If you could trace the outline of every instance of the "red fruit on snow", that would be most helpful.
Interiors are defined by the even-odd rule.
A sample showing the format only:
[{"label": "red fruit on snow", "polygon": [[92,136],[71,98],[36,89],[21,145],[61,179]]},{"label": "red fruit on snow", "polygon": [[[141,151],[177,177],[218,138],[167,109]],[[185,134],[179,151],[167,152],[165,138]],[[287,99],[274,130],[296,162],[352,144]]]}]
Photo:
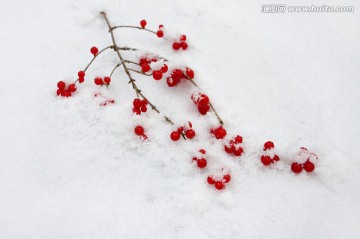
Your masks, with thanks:
[{"label": "red fruit on snow", "polygon": [[156,80],[161,80],[163,75],[161,71],[160,70],[157,70],[153,71],[153,78]]},{"label": "red fruit on snow", "polygon": [[231,179],[231,178],[230,174],[227,174],[223,176],[223,179],[225,183],[228,183]]},{"label": "red fruit on snow", "polygon": [[85,72],[83,71],[79,71],[78,74],[79,79],[80,78],[84,78],[85,74]]},{"label": "red fruit on snow", "polygon": [[212,185],[213,184],[215,184],[215,180],[210,176],[207,177],[207,182]]},{"label": "red fruit on snow", "polygon": [[198,108],[198,110],[200,114],[205,115],[206,115],[209,110],[210,110],[210,106],[208,105],[200,105],[199,103]]},{"label": "red fruit on snow", "polygon": [[205,168],[207,164],[207,163],[206,159],[202,158],[197,161],[197,166],[200,168]]},{"label": "red fruit on snow", "polygon": [[315,165],[311,162],[310,161],[306,161],[304,164],[304,166],[303,166],[305,171],[307,172],[311,172],[315,169]]},{"label": "red fruit on snow", "polygon": [[168,77],[167,80],[167,84],[169,87],[173,87],[177,85],[179,82],[180,81],[175,80],[171,77]]},{"label": "red fruit on snow", "polygon": [[294,162],[293,164],[292,162],[291,169],[294,173],[299,173],[301,172],[303,168],[301,164]]},{"label": "red fruit on snow", "polygon": [[171,133],[170,138],[174,141],[178,141],[180,138],[180,133],[179,133],[175,131]]},{"label": "red fruit on snow", "polygon": [[275,161],[279,161],[280,159],[278,155],[274,155],[273,160]]},{"label": "red fruit on snow", "polygon": [[206,154],[206,151],[204,149],[200,149],[199,152],[203,154]]},{"label": "red fruit on snow", "polygon": [[209,98],[207,95],[203,94],[202,94],[200,98],[199,96],[198,104],[204,106],[209,104],[210,103]]},{"label": "red fruit on snow", "polygon": [[185,134],[188,139],[193,139],[194,138],[196,134],[194,130],[193,129],[189,129],[187,130],[186,130]]},{"label": "red fruit on snow", "polygon": [[219,128],[213,129],[212,128],[211,133],[218,139],[223,139],[226,135],[227,133],[225,129],[221,126],[217,127]]},{"label": "red fruit on snow", "polygon": [[144,106],[147,106],[149,102],[148,101],[147,99],[144,99],[141,101]]},{"label": "red fruit on snow", "polygon": [[221,190],[225,188],[225,186],[223,182],[219,181],[218,181],[216,182],[215,183],[215,187],[217,190]]},{"label": "red fruit on snow", "polygon": [[137,98],[135,100],[134,98],[133,105],[135,108],[140,108],[143,104],[141,100]]},{"label": "red fruit on snow", "polygon": [[179,50],[181,45],[179,44],[181,43],[175,42],[174,42],[172,46],[174,50]]},{"label": "red fruit on snow", "polygon": [[194,71],[191,69],[190,68],[186,68],[186,75],[191,79],[195,78],[194,77]]},{"label": "red fruit on snow", "polygon": [[159,38],[162,38],[164,35],[163,31],[159,30],[158,29],[157,33],[156,33]]},{"label": "red fruit on snow", "polygon": [[147,107],[146,106],[142,106],[141,108],[141,112],[145,113],[146,111],[147,113]]},{"label": "red fruit on snow", "polygon": [[161,69],[161,71],[162,73],[166,73],[168,71],[168,67],[165,63]]},{"label": "red fruit on snow", "polygon": [[147,63],[145,63],[141,65],[142,71],[143,72],[145,73],[151,70],[151,68],[149,64]]},{"label": "red fruit on snow", "polygon": [[97,85],[103,85],[104,83],[102,79],[103,78],[97,77],[94,79],[94,83]]},{"label": "red fruit on snow", "polygon": [[68,87],[68,91],[73,93],[74,92],[78,89],[77,88],[75,84],[70,84]]},{"label": "red fruit on snow", "polygon": [[176,80],[179,81],[183,78],[183,73],[181,69],[174,69],[172,73],[171,72],[171,77]]},{"label": "red fruit on snow", "polygon": [[140,136],[144,135],[144,128],[141,126],[136,126],[134,130],[135,134]]},{"label": "red fruit on snow", "polygon": [[261,162],[266,166],[270,165],[272,161],[270,157],[268,156],[263,155],[262,157],[261,155]]},{"label": "red fruit on snow", "polygon": [[180,37],[180,41],[186,41],[186,35],[181,35]]},{"label": "red fruit on snow", "polygon": [[79,77],[78,81],[79,81],[80,84],[84,82],[84,78],[83,77]]},{"label": "red fruit on snow", "polygon": [[58,89],[57,92],[58,97],[62,92],[62,90]]},{"label": "red fruit on snow", "polygon": [[226,153],[230,154],[233,153],[235,149],[233,145],[227,146],[229,145],[225,145],[224,148]]},{"label": "red fruit on snow", "polygon": [[238,134],[235,138],[235,143],[240,144],[243,142],[243,138],[239,135]]},{"label": "red fruit on snow", "polygon": [[95,57],[98,53],[98,48],[94,46],[94,47],[91,48],[90,51]]},{"label": "red fruit on snow", "polygon": [[58,89],[63,90],[64,90],[66,86],[65,82],[61,81],[60,80],[57,84]]},{"label": "red fruit on snow", "polygon": [[183,50],[186,50],[188,48],[188,44],[185,42],[181,42],[180,45]]},{"label": "red fruit on snow", "polygon": [[143,28],[145,28],[146,24],[147,24],[146,19],[145,21],[144,19],[140,21],[140,26]]},{"label": "red fruit on snow", "polygon": [[243,148],[242,147],[238,147],[240,148],[234,150],[234,155],[237,156],[241,156],[243,152]]},{"label": "red fruit on snow", "polygon": [[110,84],[111,80],[111,78],[109,77],[104,77],[104,83],[108,85]]},{"label": "red fruit on snow", "polygon": [[264,145],[264,150],[266,150],[274,148],[274,143],[271,141],[267,141]]}]

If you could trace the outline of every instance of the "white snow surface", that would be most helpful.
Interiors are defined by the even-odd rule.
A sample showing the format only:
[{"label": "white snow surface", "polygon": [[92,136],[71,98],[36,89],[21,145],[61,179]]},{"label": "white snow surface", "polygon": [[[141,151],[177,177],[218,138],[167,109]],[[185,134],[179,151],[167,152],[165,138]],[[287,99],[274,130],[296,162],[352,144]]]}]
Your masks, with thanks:
[{"label": "white snow surface", "polygon": [[[355,13],[301,13],[261,14],[261,5],[270,1],[211,0],[207,1],[124,0],[78,1],[2,0],[0,13],[0,73],[2,85],[0,91],[0,239],[97,238],[198,238],[358,238],[360,231],[359,143],[360,139],[360,5],[358,1],[325,1],[331,5],[355,5]],[[101,48],[111,44],[110,34],[99,11],[106,11],[112,24],[138,25],[141,19],[146,19],[150,28],[156,30],[159,24],[164,24],[167,33],[188,35],[188,51],[173,52],[169,43],[148,33],[132,29],[117,29],[116,36],[119,45],[135,47],[159,53],[171,60],[170,66],[188,66],[195,70],[195,80],[208,95],[224,120],[229,138],[241,134],[244,138],[245,154],[240,158],[227,155],[223,149],[223,141],[217,141],[209,133],[210,128],[217,126],[214,114],[200,116],[190,98],[195,89],[186,83],[174,88],[167,87],[165,79],[158,82],[135,74],[139,86],[154,104],[179,125],[191,120],[197,133],[195,140],[172,142],[168,136],[176,127],[169,125],[154,111],[135,117],[131,112],[134,93],[121,67],[114,75],[109,89],[102,88],[101,93],[115,99],[115,105],[101,108],[93,95],[100,90],[92,81],[96,75],[107,75],[118,60],[113,52],[103,53],[87,73],[86,79],[71,99],[58,98],[55,93],[58,80],[71,82],[91,58],[89,48],[95,45]],[[320,157],[314,173],[294,175],[290,170],[290,164],[302,145]],[[220,193],[206,183],[206,176],[222,168],[230,169],[232,180]],[[260,162],[263,143],[271,139],[281,160],[266,169]],[[190,158],[201,148],[207,149],[208,168],[199,170]],[[145,143],[132,132],[137,124],[143,125],[149,138]],[[295,5],[317,4],[315,1],[290,1]],[[127,52],[123,55],[130,60],[140,53]]]}]

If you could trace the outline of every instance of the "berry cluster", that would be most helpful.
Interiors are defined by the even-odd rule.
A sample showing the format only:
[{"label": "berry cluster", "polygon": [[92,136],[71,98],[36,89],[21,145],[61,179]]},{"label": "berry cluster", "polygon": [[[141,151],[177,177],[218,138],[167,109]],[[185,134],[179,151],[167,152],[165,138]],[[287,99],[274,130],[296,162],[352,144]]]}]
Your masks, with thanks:
[{"label": "berry cluster", "polygon": [[180,127],[175,131],[174,131],[170,134],[170,138],[174,141],[178,141],[179,140],[181,135],[183,135],[188,139],[193,139],[195,137],[196,133],[192,128],[192,123],[189,121],[187,125]]},{"label": "berry cluster", "polygon": [[77,89],[76,85],[73,83],[68,85],[67,89],[66,87],[66,83],[62,81],[59,81],[57,84],[58,89],[57,90],[57,95],[59,96],[66,97],[70,97]]},{"label": "berry cluster", "polygon": [[132,110],[135,114],[140,115],[142,114],[140,113],[144,113],[148,111],[147,110],[148,101],[145,99],[142,100],[138,98],[135,98],[133,101],[133,110]]},{"label": "berry cluster", "polygon": [[301,147],[299,152],[295,157],[293,161],[294,161],[291,165],[291,170],[295,173],[301,173],[303,169],[307,172],[312,172],[315,168],[315,163],[316,163],[318,159],[317,155],[313,153],[309,153],[307,149],[305,147]]},{"label": "berry cluster", "polygon": [[208,96],[204,94],[200,93],[194,93],[191,97],[191,98],[196,106],[197,105],[198,110],[200,114],[204,115],[208,114],[207,113],[210,109],[210,101]]},{"label": "berry cluster", "polygon": [[280,160],[279,156],[275,154],[274,147],[274,143],[271,141],[267,141],[264,145],[263,150],[264,152],[262,156],[261,157],[261,161],[263,164],[263,165],[267,166]]},{"label": "berry cluster", "polygon": [[143,139],[146,140],[147,138],[147,134],[146,136],[145,131],[143,127],[139,125],[137,126],[136,126],[134,130],[135,134],[139,136]]},{"label": "berry cluster", "polygon": [[156,58],[150,58],[147,56],[143,57],[141,57],[139,61],[139,64],[143,73],[146,73],[152,70],[153,70],[152,75],[155,80],[161,80],[163,76],[163,74],[167,72],[168,71],[168,67],[165,63],[160,67],[159,67],[156,69],[152,69],[151,67],[151,63],[157,62],[159,60]]},{"label": "berry cluster", "polygon": [[224,129],[221,125],[217,128],[213,129],[211,129],[210,133],[214,135],[216,139],[222,139],[226,136],[227,132],[226,133],[225,127]]},{"label": "berry cluster", "polygon": [[243,151],[243,147],[242,142],[243,144],[243,138],[239,135],[237,135],[234,139],[230,140],[228,144],[224,146],[225,152],[229,154],[234,154],[236,156],[241,156],[244,150]]},{"label": "berry cluster", "polygon": [[227,171],[221,170],[221,173],[217,175],[211,175],[207,177],[207,180],[208,184],[213,185],[214,185],[217,190],[221,190],[226,188],[225,184],[231,181],[231,176],[229,172]]},{"label": "berry cluster", "polygon": [[201,168],[201,169],[206,167],[207,165],[207,161],[205,157],[206,151],[204,149],[200,149],[198,154],[192,157],[192,160],[196,162],[198,167]]},{"label": "berry cluster", "polygon": [[182,50],[186,50],[188,48],[188,44],[186,42],[187,38],[186,35],[181,35],[177,41],[176,39],[172,46],[174,50],[178,51],[181,47]]},{"label": "berry cluster", "polygon": [[79,71],[78,74],[78,80],[80,84],[83,83],[85,79],[84,80],[85,74],[85,72],[83,71]]},{"label": "berry cluster", "polygon": [[167,83],[169,87],[173,87],[177,85],[181,82],[182,79],[188,79],[192,80],[194,77],[194,72],[192,69],[188,68],[187,68],[184,70],[176,68],[176,69],[173,70],[170,75],[167,79]]},{"label": "berry cluster", "polygon": [[102,77],[97,77],[94,79],[94,83],[97,85],[102,86],[104,85],[109,86],[110,82],[111,82],[111,78],[109,77],[100,78]]}]

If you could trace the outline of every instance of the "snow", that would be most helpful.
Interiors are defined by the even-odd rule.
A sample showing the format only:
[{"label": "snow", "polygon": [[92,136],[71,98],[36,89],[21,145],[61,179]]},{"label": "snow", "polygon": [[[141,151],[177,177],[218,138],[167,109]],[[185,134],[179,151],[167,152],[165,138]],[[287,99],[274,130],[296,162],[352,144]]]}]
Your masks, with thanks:
[{"label": "snow", "polygon": [[[357,238],[360,231],[360,200],[358,151],[360,139],[360,64],[359,2],[331,1],[335,5],[355,5],[355,13],[301,13],[261,14],[262,1],[164,1],[158,0],[106,1],[48,1],[34,0],[30,1],[3,1],[1,6],[0,73],[2,84],[0,88],[0,238],[217,238]],[[224,120],[229,139],[239,134],[244,137],[245,154],[240,159],[227,155],[222,148],[223,143],[210,136],[209,129],[218,125],[214,115],[200,116],[189,96],[196,91],[189,83],[170,89],[164,79],[160,82],[137,76],[137,84],[161,111],[179,125],[191,120],[198,135],[194,140],[172,142],[168,134],[177,128],[168,124],[156,112],[149,112],[138,117],[131,115],[132,101],[135,96],[123,71],[116,72],[109,90],[101,89],[103,96],[116,99],[114,105],[102,108],[94,95],[100,88],[92,83],[93,76],[109,74],[117,59],[113,52],[104,53],[87,72],[86,81],[71,99],[62,99],[55,96],[56,84],[59,80],[72,81],[91,58],[90,46],[106,47],[112,43],[106,25],[98,12],[105,10],[111,23],[137,25],[141,19],[147,19],[149,29],[155,29],[163,23],[167,33],[187,35],[189,47],[187,51],[172,52],[170,44],[150,34],[132,29],[117,29],[116,37],[119,44],[149,50],[171,59],[171,66],[188,66],[195,70],[195,79],[210,98]],[[290,164],[302,145],[320,157],[314,173],[294,175],[290,171]],[[217,191],[206,183],[206,176],[222,168],[230,169],[232,180],[224,191]],[[276,152],[281,160],[267,169],[260,164],[263,142],[274,140]],[[207,149],[208,168],[200,171],[190,158],[201,148]],[[149,140],[143,143],[132,131],[138,123],[145,127]],[[293,1],[294,5],[314,4],[310,1]],[[130,52],[123,56],[135,60],[134,54]]]}]

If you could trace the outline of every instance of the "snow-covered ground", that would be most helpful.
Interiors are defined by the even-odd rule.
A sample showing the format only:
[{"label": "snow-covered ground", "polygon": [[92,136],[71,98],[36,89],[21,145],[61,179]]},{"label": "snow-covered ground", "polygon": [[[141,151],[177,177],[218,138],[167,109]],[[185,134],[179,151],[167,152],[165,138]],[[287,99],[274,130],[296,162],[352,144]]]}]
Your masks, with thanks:
[{"label": "snow-covered ground", "polygon": [[[0,239],[97,238],[358,238],[360,231],[359,143],[360,139],[360,5],[358,1],[332,1],[329,5],[355,5],[355,13],[299,13],[265,14],[260,11],[265,1],[212,0],[208,1],[183,0],[179,1],[152,0],[50,1],[18,1],[2,0],[0,12],[0,126]],[[165,82],[139,77],[137,83],[162,112],[179,124],[191,120],[199,136],[194,140],[173,142],[168,137],[173,128],[153,111],[135,118],[131,113],[132,100],[135,96],[123,71],[118,70],[108,91],[102,88],[103,93],[115,98],[116,105],[102,108],[92,95],[100,89],[93,84],[93,75],[109,73],[118,60],[111,51],[98,58],[87,74],[87,79],[72,98],[65,99],[54,96],[58,80],[71,81],[91,58],[89,48],[94,45],[101,48],[112,44],[105,23],[99,14],[102,9],[106,11],[111,23],[137,25],[144,17],[152,30],[162,23],[170,32],[187,34],[190,47],[186,52],[174,52],[168,43],[150,34],[130,29],[117,30],[116,36],[119,45],[131,46],[156,52],[169,58],[174,64],[187,65],[195,70],[196,80],[209,96],[223,118],[229,136],[243,135],[245,144],[245,155],[240,158],[229,157],[223,150],[221,142],[214,140],[207,131],[217,123],[214,115],[199,116],[189,96],[194,89],[188,83],[176,88],[168,88]],[[315,173],[295,175],[290,171],[289,163],[302,145],[320,157]],[[232,180],[224,191],[217,191],[206,183],[206,177],[211,171],[225,166],[231,170]],[[281,161],[269,169],[262,166],[259,159],[263,142],[273,140]],[[207,149],[208,167],[202,171],[191,163],[191,155],[201,148]],[[142,123],[150,139],[144,143],[133,134],[133,127]],[[316,1],[291,1],[293,5],[316,4]],[[133,53],[125,53],[126,58],[133,59]]]}]

